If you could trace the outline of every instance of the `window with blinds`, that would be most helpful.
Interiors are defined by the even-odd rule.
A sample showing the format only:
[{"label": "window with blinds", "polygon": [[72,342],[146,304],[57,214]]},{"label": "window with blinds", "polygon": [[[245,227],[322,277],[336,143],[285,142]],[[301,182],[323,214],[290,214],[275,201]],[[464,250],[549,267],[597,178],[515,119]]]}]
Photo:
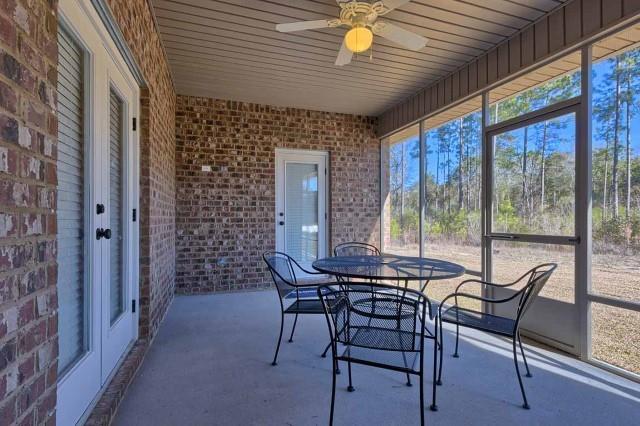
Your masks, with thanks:
[{"label": "window with blinds", "polygon": [[110,105],[109,120],[110,124],[109,157],[110,165],[109,170],[110,178],[109,183],[110,227],[112,235],[110,242],[110,320],[112,325],[124,310],[123,261],[123,195],[124,157],[123,153],[124,127],[124,106],[123,102],[115,91],[111,88],[110,95]]},{"label": "window with blinds", "polygon": [[86,352],[88,346],[87,285],[88,280],[85,275],[85,210],[86,206],[85,195],[84,98],[84,51],[64,29],[58,26],[58,45],[59,49],[57,90],[58,94],[58,157],[57,161],[58,181],[57,224],[57,246],[58,274],[57,281],[59,306],[58,319],[59,343],[59,359],[58,368],[60,373],[65,371]]}]

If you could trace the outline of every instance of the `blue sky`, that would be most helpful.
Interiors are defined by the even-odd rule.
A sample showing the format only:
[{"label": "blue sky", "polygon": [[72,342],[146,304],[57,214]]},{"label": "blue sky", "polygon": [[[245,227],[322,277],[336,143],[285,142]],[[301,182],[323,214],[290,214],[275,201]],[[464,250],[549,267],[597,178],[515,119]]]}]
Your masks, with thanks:
[{"label": "blue sky", "polygon": [[[615,82],[606,80],[614,65],[613,60],[606,60],[594,64],[593,71],[594,71],[593,82],[594,88],[602,88],[603,94],[615,90]],[[407,172],[405,178],[405,188],[414,185],[418,180],[418,172],[419,164],[418,159],[411,158],[409,154],[413,148],[417,146],[418,134],[404,141],[407,158]],[[569,126],[558,132],[558,141],[555,145],[557,151],[568,152],[572,151],[571,143],[574,130],[573,126]],[[631,121],[631,136],[632,156],[636,157],[640,155],[640,112]],[[606,141],[600,139],[598,134],[601,124],[595,119],[593,125],[593,137],[592,141],[594,149],[605,147]],[[432,149],[432,153],[428,154],[427,159],[429,166],[429,175],[434,176],[437,157],[436,151]],[[432,129],[427,135],[427,145],[433,148],[437,142],[436,129]],[[451,156],[452,163],[451,168],[452,172],[457,166],[457,157],[452,151]],[[599,101],[598,97],[602,96],[595,89],[593,102],[595,106]],[[626,134],[623,130],[620,135],[620,143],[624,145]],[[518,144],[521,145],[522,132],[520,130]],[[440,182],[444,180],[442,168],[440,174]],[[620,120],[624,124],[626,117],[622,116]],[[640,70],[636,78],[640,80]],[[640,104],[640,98],[636,102]]]}]

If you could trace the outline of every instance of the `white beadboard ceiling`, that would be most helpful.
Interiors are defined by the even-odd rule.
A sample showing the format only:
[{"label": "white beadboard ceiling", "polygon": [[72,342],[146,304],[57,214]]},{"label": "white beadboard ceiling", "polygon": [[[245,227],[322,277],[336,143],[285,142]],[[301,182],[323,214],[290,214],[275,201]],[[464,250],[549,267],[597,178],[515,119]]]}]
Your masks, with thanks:
[{"label": "white beadboard ceiling", "polygon": [[304,20],[337,18],[340,9],[335,0],[153,0],[156,15],[175,81],[178,94],[192,95],[326,111],[368,115],[376,115],[496,45],[566,0],[417,0],[387,14],[384,19],[429,38],[428,46],[417,52],[404,49],[378,36],[374,38],[372,63],[367,55],[360,56],[349,65],[338,67],[333,64],[346,28],[331,28],[284,34],[275,30],[275,24]]}]

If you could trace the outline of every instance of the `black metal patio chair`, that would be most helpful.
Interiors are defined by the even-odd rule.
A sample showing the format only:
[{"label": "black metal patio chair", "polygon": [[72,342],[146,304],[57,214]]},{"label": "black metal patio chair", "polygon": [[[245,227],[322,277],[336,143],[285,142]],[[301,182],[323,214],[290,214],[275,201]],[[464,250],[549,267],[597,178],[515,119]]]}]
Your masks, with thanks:
[{"label": "black metal patio chair", "polygon": [[[320,284],[332,284],[330,283],[299,283],[296,269],[310,275],[323,275],[317,271],[311,271],[304,268],[290,256],[284,253],[275,251],[271,251],[263,254],[263,258],[268,267],[278,292],[278,297],[281,309],[281,321],[278,341],[272,364],[277,366],[277,359],[283,333],[285,315],[295,315],[295,317],[290,336],[289,342],[292,342],[297,323],[298,315],[307,314],[315,315],[324,313],[323,307],[321,302],[317,295],[317,289]],[[329,348],[330,343],[325,351]]]},{"label": "black metal patio chair", "polygon": [[[426,297],[421,293],[410,288],[396,293],[397,287],[373,283],[360,283],[341,287],[319,286],[318,295],[322,301],[330,334],[333,363],[332,394],[330,413],[330,425],[333,424],[338,361],[348,362],[349,392],[354,391],[351,367],[353,363],[391,370],[405,373],[408,380],[410,375],[418,375],[420,386],[420,412],[421,425],[424,425],[424,383],[423,379],[424,363],[424,339],[429,337],[423,332],[426,306]],[[339,344],[345,345],[344,349],[339,351]],[[433,374],[435,389],[435,364]]]},{"label": "black metal patio chair", "polygon": [[[519,345],[526,371],[526,376],[531,378],[531,373],[527,362],[520,335],[520,325],[525,314],[558,265],[554,263],[547,263],[536,266],[511,283],[505,284],[492,283],[474,279],[466,280],[457,285],[456,291],[443,299],[440,305],[438,315],[440,323],[440,344],[443,345],[442,322],[456,325],[456,339],[454,357],[459,357],[458,349],[459,343],[459,327],[467,327],[512,339],[513,356],[518,380],[524,403],[523,408],[530,409],[527,399],[520,372],[517,355],[517,345]],[[491,305],[513,303],[514,314],[510,317],[504,317],[461,307],[458,303],[459,298],[477,300]],[[500,298],[482,297],[459,291],[467,284],[477,284],[506,289],[513,288],[514,293],[508,297]],[[440,364],[437,383],[441,384],[443,360],[441,349],[440,356]],[[447,306],[445,302],[454,298],[454,305]],[[517,289],[518,284],[522,284],[521,288]]]},{"label": "black metal patio chair", "polygon": [[360,255],[365,256],[369,255],[374,256],[379,256],[381,253],[379,249],[375,246],[367,243],[353,241],[355,242],[348,242],[339,244],[334,247],[334,256],[358,256]]}]

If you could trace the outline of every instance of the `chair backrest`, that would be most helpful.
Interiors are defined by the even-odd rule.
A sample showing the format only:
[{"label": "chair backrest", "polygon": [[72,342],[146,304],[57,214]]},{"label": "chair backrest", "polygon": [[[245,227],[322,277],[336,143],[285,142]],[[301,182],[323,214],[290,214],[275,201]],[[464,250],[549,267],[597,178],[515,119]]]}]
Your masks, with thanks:
[{"label": "chair backrest", "polygon": [[345,243],[339,244],[334,248],[334,256],[354,256],[365,255],[378,256],[381,254],[378,248],[373,245],[367,243],[359,242],[349,242]]},{"label": "chair backrest", "polygon": [[531,305],[549,279],[550,277],[557,267],[557,264],[553,263],[545,263],[537,266],[528,271],[521,279],[527,278],[527,282],[524,287],[520,290],[521,295],[518,304],[516,319],[518,323]]},{"label": "chair backrest", "polygon": [[421,351],[423,347],[423,335],[426,307],[426,299],[422,293],[411,289],[401,289],[397,287],[380,284],[356,284],[340,287],[325,285],[318,287],[318,294],[324,308],[331,337],[334,342],[373,349],[392,351],[413,352]]},{"label": "chair backrest", "polygon": [[263,258],[268,267],[274,282],[281,297],[283,297],[290,293],[291,291],[296,289],[297,280],[293,264],[293,259],[288,255],[284,253],[275,251],[271,251],[263,254]]}]

